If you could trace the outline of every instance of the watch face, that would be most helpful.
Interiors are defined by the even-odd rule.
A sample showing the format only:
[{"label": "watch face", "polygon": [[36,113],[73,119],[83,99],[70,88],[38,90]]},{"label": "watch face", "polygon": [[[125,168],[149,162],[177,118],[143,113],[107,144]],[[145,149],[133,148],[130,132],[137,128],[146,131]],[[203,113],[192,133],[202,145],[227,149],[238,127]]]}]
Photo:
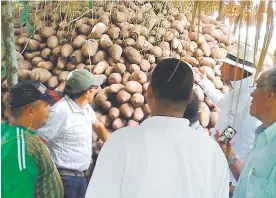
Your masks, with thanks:
[{"label": "watch face", "polygon": [[235,133],[234,129],[230,128],[227,128],[224,133],[226,137],[230,139],[234,137]]}]

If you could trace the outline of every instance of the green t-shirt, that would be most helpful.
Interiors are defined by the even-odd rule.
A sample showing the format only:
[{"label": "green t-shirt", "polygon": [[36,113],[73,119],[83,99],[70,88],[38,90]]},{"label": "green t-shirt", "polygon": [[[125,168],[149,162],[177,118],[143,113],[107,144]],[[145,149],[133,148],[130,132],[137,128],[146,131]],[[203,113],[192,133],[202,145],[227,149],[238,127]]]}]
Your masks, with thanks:
[{"label": "green t-shirt", "polygon": [[7,122],[1,123],[1,198],[31,198],[35,197],[56,198],[63,198],[63,186],[58,172],[51,159],[49,152],[44,144],[36,134],[36,133],[19,126],[9,126]]}]

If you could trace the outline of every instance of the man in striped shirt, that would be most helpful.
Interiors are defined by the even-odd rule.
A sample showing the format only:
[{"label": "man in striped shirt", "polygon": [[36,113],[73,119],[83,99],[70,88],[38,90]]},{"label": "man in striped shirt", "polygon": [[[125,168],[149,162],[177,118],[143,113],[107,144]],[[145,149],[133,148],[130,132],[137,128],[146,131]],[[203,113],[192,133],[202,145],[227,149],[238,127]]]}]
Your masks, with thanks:
[{"label": "man in striped shirt", "polygon": [[50,91],[42,84],[38,81],[26,81],[19,83],[12,88],[9,97],[9,101],[12,117],[6,122],[1,125],[1,181],[1,198],[11,198],[15,197],[26,198],[38,197],[51,198],[63,198],[63,186],[58,172],[52,161],[49,153],[44,144],[36,133],[36,130],[47,122],[49,113],[50,105],[57,97],[54,92]]}]

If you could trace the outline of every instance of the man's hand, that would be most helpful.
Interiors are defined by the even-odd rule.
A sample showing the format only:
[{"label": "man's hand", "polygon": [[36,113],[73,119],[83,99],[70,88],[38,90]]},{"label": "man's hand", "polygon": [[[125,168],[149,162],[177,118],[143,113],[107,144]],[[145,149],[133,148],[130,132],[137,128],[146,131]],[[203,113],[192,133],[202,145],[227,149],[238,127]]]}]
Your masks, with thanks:
[{"label": "man's hand", "polygon": [[197,83],[204,78],[206,74],[201,73],[197,67],[193,67],[192,69],[194,77],[195,84],[196,83]]},{"label": "man's hand", "polygon": [[108,139],[109,135],[109,133],[107,129],[105,127],[103,123],[98,120],[96,120],[93,125],[93,129],[99,138],[104,142]]},{"label": "man's hand", "polygon": [[[215,136],[216,141],[217,141],[225,155],[230,167],[232,174],[236,180],[237,182],[238,180],[240,175],[242,164],[242,162],[238,159],[236,154],[232,146],[233,144],[233,139],[232,139],[226,144],[222,141],[221,136],[222,138],[222,133],[221,131],[217,131],[217,133]],[[235,159],[237,160],[234,160]]]},{"label": "man's hand", "polygon": [[222,149],[224,153],[225,154],[227,159],[229,159],[229,157],[235,154],[235,153],[232,147],[234,143],[233,139],[231,139],[228,143],[224,143],[222,140],[223,133],[219,130],[218,130],[216,135],[214,136],[216,140]]},{"label": "man's hand", "polygon": [[235,186],[231,184],[230,183],[229,190],[229,196],[232,197],[233,195],[234,189],[235,191]]}]

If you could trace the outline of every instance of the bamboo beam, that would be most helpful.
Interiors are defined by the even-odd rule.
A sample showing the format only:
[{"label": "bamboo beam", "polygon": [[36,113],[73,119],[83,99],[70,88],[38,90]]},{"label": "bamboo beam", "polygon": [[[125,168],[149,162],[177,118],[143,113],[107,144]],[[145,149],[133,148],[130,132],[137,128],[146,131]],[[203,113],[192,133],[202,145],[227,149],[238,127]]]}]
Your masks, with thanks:
[{"label": "bamboo beam", "polygon": [[224,22],[225,21],[224,10],[224,0],[220,0],[219,7],[219,14],[217,18],[218,21],[223,21]]},{"label": "bamboo beam", "polygon": [[5,52],[5,56],[7,65],[7,80],[9,88],[13,87],[14,85],[18,83],[18,79],[17,70],[18,66],[17,61],[15,44],[14,31],[14,27],[12,19],[12,2],[10,1],[2,1],[1,4],[1,8],[2,26],[3,40],[5,44],[5,49],[4,47]]},{"label": "bamboo beam", "polygon": [[[235,36],[236,34],[236,33],[238,26],[239,23],[242,23],[242,14],[240,13],[235,21],[236,21],[234,26],[233,33]],[[244,10],[246,6],[246,2],[242,1],[241,2],[241,10],[243,11]]]},{"label": "bamboo beam", "polygon": [[263,44],[263,46],[259,60],[257,67],[257,73],[256,71],[255,81],[258,76],[259,73],[261,72],[264,65],[264,61],[267,54],[268,48],[271,42],[271,40],[273,35],[274,27],[274,20],[273,13],[272,2],[270,1],[268,2],[267,11],[267,25],[266,32]]},{"label": "bamboo beam", "polygon": [[274,55],[274,59],[273,66],[276,67],[276,50],[275,48]]}]

